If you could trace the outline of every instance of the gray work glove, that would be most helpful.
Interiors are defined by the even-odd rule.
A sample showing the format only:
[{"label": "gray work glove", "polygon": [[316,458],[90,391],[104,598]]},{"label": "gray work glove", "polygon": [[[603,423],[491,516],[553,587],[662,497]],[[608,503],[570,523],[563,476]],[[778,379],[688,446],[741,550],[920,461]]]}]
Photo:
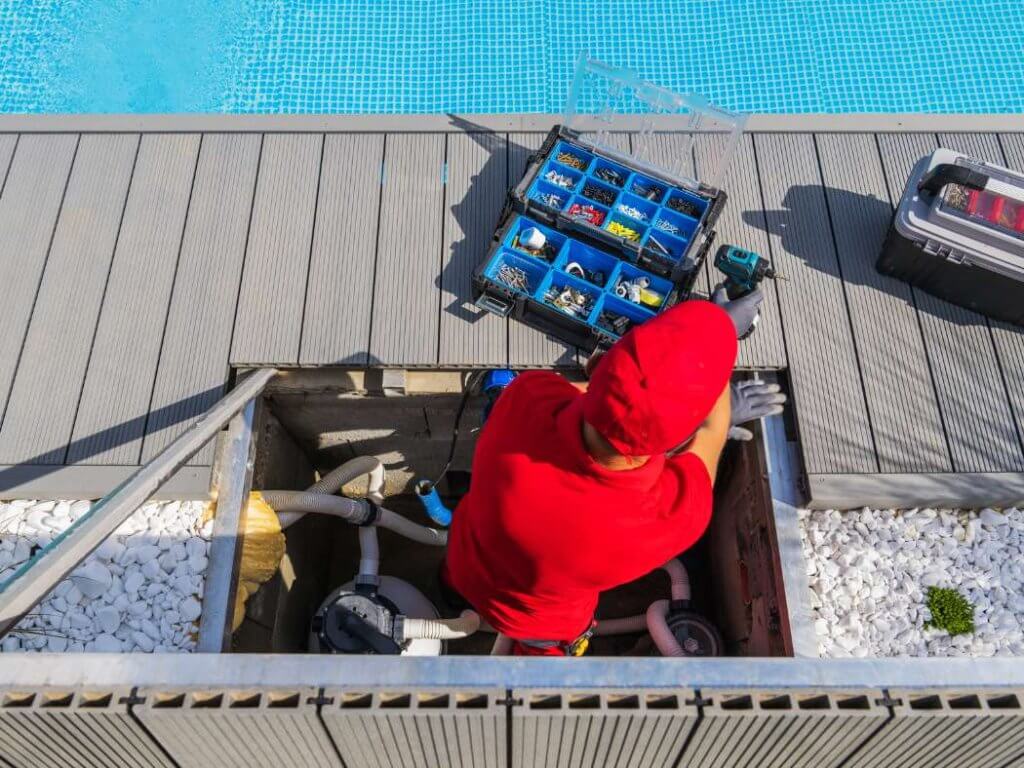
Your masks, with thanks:
[{"label": "gray work glove", "polygon": [[728,298],[724,284],[720,284],[715,289],[712,295],[712,302],[722,308],[728,313],[736,328],[738,338],[742,339],[753,331],[757,321],[760,306],[763,301],[763,293],[760,286],[747,295],[734,300]]},{"label": "gray work glove", "polygon": [[753,432],[739,425],[767,416],[781,414],[787,397],[781,390],[779,385],[757,380],[745,380],[730,384],[731,399],[731,425],[728,434],[729,439],[747,441],[753,439]]}]

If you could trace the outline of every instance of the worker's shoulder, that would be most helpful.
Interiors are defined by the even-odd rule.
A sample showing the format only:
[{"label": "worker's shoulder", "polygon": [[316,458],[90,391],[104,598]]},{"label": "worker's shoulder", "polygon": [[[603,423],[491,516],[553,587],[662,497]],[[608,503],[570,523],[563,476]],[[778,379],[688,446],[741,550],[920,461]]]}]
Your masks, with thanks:
[{"label": "worker's shoulder", "polygon": [[535,398],[540,397],[550,397],[561,398],[577,396],[580,391],[560,374],[553,371],[536,370],[524,372],[518,375],[509,387],[503,397],[513,393],[515,397]]}]

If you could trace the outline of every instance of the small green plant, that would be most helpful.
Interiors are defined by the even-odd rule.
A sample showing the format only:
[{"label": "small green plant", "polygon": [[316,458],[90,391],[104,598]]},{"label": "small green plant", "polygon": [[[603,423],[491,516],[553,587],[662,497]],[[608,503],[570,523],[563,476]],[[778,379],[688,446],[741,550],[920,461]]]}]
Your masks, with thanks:
[{"label": "small green plant", "polygon": [[931,614],[931,619],[925,623],[925,628],[935,628],[947,631],[950,636],[971,633],[975,630],[974,619],[974,606],[962,595],[955,589],[935,587],[928,587],[926,604]]}]

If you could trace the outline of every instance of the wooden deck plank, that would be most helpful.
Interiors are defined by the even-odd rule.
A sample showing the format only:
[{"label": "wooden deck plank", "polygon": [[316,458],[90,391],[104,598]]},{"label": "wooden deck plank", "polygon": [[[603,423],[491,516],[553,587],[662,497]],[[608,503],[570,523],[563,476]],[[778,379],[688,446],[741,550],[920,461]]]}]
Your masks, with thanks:
[{"label": "wooden deck plank", "polygon": [[330,134],[326,136],[311,257],[299,361],[300,365],[366,365],[368,354],[378,227],[385,134]]},{"label": "wooden deck plank", "polygon": [[8,173],[18,140],[17,134],[0,134],[0,194],[1,196],[5,185]]},{"label": "wooden deck plank", "polygon": [[508,321],[478,308],[473,303],[472,274],[487,254],[504,203],[507,186],[507,141],[503,134],[477,133],[452,135],[448,138],[446,199],[444,209],[441,288],[439,366],[467,366],[506,365],[508,358]]},{"label": "wooden deck plank", "polygon": [[[1017,429],[1018,439],[1024,442],[1024,328],[997,320],[990,319],[989,323],[997,356],[1006,386]],[[1013,134],[998,136],[991,134],[945,134],[939,138],[946,145],[976,157],[1024,172],[1024,134]]]},{"label": "wooden deck plank", "polygon": [[[575,347],[566,344],[520,322],[513,321],[509,324],[508,353],[511,367],[574,367],[577,363],[577,355]],[[508,136],[509,187],[514,187],[522,178],[529,155],[539,149],[545,137],[544,133],[513,133]]]},{"label": "wooden deck plank", "polygon": [[[1024,470],[1024,460],[1014,426],[1007,393],[1000,374],[990,331],[984,317],[932,296],[924,291],[914,290],[920,320],[952,456],[954,470],[958,472],[1003,472]],[[932,134],[880,134],[878,138],[890,199],[894,205],[898,203],[913,165],[939,145]]]},{"label": "wooden deck plank", "polygon": [[[13,465],[0,465],[0,500],[21,499],[98,499],[126,481],[138,470],[138,465],[57,465],[17,464]],[[183,467],[176,472],[150,497],[150,501],[167,500],[207,500],[211,494],[211,467]]]},{"label": "wooden deck plank", "polygon": [[839,269],[829,227],[827,209],[812,136],[808,134],[760,134],[755,137],[755,148],[774,264],[789,280],[777,283],[783,326],[786,330],[792,390],[806,470],[811,473],[850,472],[878,472],[878,464]]},{"label": "wooden deck plank", "polygon": [[444,189],[443,176],[446,136],[439,134],[393,134],[388,136],[386,147],[370,342],[369,365],[402,366],[436,366],[438,354],[441,249]]},{"label": "wooden deck plank", "polygon": [[149,408],[164,329],[201,140],[198,134],[149,134],[143,136],[98,325],[67,458],[68,464],[131,465],[139,462],[146,418]]},{"label": "wooden deck plank", "polygon": [[4,289],[4,332],[0,334],[0,419],[5,411],[38,289],[78,143],[78,136],[70,134],[22,135],[11,160],[0,202],[0,284]]},{"label": "wooden deck plank", "polygon": [[76,156],[50,250],[0,433],[0,464],[63,464],[70,440],[112,260],[119,233],[140,139],[137,134],[93,134],[83,136]]},{"label": "wooden deck plank", "polygon": [[[733,244],[756,251],[767,258],[771,258],[766,222],[760,190],[752,137],[746,135],[740,143],[722,187],[728,195],[724,209],[715,226],[718,235],[707,256],[706,267],[709,290],[722,281],[723,276],[713,265],[714,253],[720,244]],[[776,282],[766,280],[763,284],[764,300],[758,325],[754,333],[740,343],[737,364],[739,368],[772,369],[787,367],[787,359]],[[725,136],[701,135],[695,143],[696,171],[699,176],[703,169],[717,167],[726,142]]]},{"label": "wooden deck plank", "polygon": [[892,212],[876,140],[872,134],[823,134],[816,137],[832,227],[847,298],[881,471],[885,473],[951,471],[952,463],[910,285],[878,273],[875,264],[890,223]]},{"label": "wooden deck plank", "polygon": [[237,311],[231,354],[231,364],[296,364],[298,360],[324,141],[323,134],[267,134],[264,141]]},{"label": "wooden deck plank", "polygon": [[[164,336],[143,447],[142,462],[148,461],[221,397],[229,375],[228,360],[232,328],[259,163],[261,138],[259,134],[208,134],[203,137]],[[193,459],[192,465],[209,464],[213,454],[209,446]]]}]

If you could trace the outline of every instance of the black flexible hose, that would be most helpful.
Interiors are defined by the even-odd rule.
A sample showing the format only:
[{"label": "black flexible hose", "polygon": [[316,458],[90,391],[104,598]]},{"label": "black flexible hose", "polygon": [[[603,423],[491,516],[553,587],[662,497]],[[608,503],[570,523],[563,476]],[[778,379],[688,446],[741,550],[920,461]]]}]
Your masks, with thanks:
[{"label": "black flexible hose", "polygon": [[454,458],[459,434],[461,420],[469,398],[474,391],[479,385],[486,371],[477,371],[471,375],[467,381],[465,389],[456,413],[449,453],[445,464],[437,478],[432,484],[432,488],[437,486],[446,475],[450,468]]}]

